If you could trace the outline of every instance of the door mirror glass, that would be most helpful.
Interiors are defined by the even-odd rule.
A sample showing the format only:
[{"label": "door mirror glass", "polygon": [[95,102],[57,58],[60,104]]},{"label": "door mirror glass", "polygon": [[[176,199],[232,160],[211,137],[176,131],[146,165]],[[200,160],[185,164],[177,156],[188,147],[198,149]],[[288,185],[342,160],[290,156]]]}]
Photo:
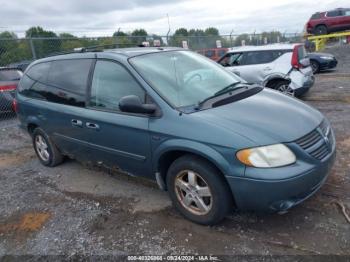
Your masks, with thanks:
[{"label": "door mirror glass", "polygon": [[119,104],[119,109],[123,112],[134,113],[149,114],[153,114],[156,110],[157,108],[155,104],[143,104],[141,100],[138,96],[134,95],[128,95],[130,96],[125,96],[120,99]]}]

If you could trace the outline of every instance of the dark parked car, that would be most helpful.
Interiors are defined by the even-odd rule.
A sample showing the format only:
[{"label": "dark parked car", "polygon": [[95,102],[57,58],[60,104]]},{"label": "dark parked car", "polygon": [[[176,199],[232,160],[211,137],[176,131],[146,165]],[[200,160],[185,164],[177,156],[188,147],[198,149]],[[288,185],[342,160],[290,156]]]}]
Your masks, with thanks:
[{"label": "dark parked car", "polygon": [[336,58],[331,54],[325,53],[308,53],[308,58],[309,56],[311,66],[314,74],[319,72],[322,71],[332,69],[336,67],[338,62]]},{"label": "dark parked car", "polygon": [[306,29],[308,33],[318,35],[322,35],[327,34],[333,32],[337,32],[346,30],[350,30],[350,8],[340,8],[333,10],[324,12],[320,12],[313,14],[309,20],[306,25]]},{"label": "dark parked car", "polygon": [[26,60],[24,61],[13,63],[7,66],[8,67],[12,68],[16,68],[22,71],[23,73],[26,69],[33,61],[27,60]]},{"label": "dark parked car", "polygon": [[12,112],[14,112],[13,106],[13,102],[15,95],[15,91],[17,87],[19,81],[22,75],[22,72],[17,69],[9,68],[0,68],[0,114]]},{"label": "dark parked car", "polygon": [[218,222],[234,208],[265,211],[285,211],[311,196],[324,184],[335,159],[335,141],[332,129],[328,121],[320,112],[296,99],[255,84],[250,85],[218,64],[190,51],[176,48],[137,48],[110,50],[64,55],[42,59],[31,64],[20,81],[17,94],[18,114],[22,127],[31,134],[36,154],[43,165],[52,167],[62,162],[65,156],[121,169],[128,173],[156,180],[160,188],[168,190],[175,207],[187,218],[200,224],[213,224]]}]

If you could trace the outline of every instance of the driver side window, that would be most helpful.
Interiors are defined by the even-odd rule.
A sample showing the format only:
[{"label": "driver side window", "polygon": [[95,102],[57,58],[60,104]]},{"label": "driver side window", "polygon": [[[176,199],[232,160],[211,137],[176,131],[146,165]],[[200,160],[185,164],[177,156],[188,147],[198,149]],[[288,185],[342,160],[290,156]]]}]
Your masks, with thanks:
[{"label": "driver side window", "polygon": [[241,65],[240,60],[241,62],[242,54],[243,53],[228,53],[220,62],[220,64],[226,67],[237,66]]},{"label": "driver side window", "polygon": [[122,97],[130,95],[135,95],[139,97],[144,104],[145,100],[145,92],[136,81],[124,67],[117,63],[109,61],[105,61],[101,60],[96,63],[92,81],[90,102],[90,106],[98,108],[119,111],[119,102]]}]

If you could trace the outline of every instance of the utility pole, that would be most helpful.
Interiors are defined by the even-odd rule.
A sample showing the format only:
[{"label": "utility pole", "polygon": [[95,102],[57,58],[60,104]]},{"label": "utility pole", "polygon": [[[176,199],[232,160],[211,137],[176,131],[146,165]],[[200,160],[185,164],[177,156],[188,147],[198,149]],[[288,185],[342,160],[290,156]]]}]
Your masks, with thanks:
[{"label": "utility pole", "polygon": [[167,13],[168,26],[168,30],[166,38],[167,40],[167,45],[169,45],[169,35],[171,30],[170,25],[169,15]]},{"label": "utility pole", "polygon": [[37,58],[35,49],[32,38],[32,32],[30,32],[29,41],[32,54],[33,61],[34,60],[38,59]]},{"label": "utility pole", "polygon": [[117,33],[115,37],[116,37],[116,47],[119,48],[118,38],[118,34],[119,34],[121,28],[119,27],[117,31]]},{"label": "utility pole", "polygon": [[232,48],[233,46],[233,42],[232,35],[234,31],[232,28],[232,31],[230,33],[230,44]]}]

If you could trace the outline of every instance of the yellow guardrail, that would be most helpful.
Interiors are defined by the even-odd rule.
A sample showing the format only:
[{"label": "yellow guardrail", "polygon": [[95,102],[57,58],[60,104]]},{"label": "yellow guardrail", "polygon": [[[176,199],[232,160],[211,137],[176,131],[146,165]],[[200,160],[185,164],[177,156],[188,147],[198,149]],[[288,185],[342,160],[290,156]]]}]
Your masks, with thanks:
[{"label": "yellow guardrail", "polygon": [[323,50],[327,42],[330,38],[338,38],[343,37],[350,36],[350,31],[346,31],[348,32],[330,33],[332,34],[323,35],[311,36],[307,37],[308,40],[314,42],[316,51]]}]

